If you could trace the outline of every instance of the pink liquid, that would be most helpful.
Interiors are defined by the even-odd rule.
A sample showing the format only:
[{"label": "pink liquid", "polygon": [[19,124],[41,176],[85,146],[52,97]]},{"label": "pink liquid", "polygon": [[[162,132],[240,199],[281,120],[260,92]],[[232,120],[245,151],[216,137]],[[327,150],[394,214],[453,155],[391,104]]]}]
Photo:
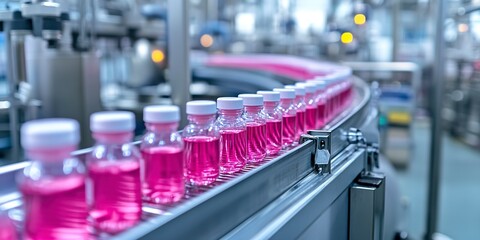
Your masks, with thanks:
[{"label": "pink liquid", "polygon": [[13,224],[8,217],[6,217],[0,216],[0,239],[5,240],[15,240],[17,239],[15,226]]},{"label": "pink liquid", "polygon": [[286,147],[290,146],[294,143],[296,136],[297,133],[296,128],[296,115],[292,115],[288,116],[285,115],[282,117],[283,121],[283,133],[282,140],[284,147]]},{"label": "pink liquid", "polygon": [[25,180],[19,187],[23,195],[26,216],[25,231],[25,239],[89,239],[89,234],[87,228],[87,223],[88,209],[86,201],[85,184],[85,177],[81,175],[72,175],[64,177],[49,178],[38,181]]},{"label": "pink liquid", "polygon": [[327,114],[328,116],[327,109],[328,109],[325,102],[322,102],[317,105],[317,111],[318,115],[317,122],[317,129],[321,129],[326,124],[327,120]]},{"label": "pink liquid", "polygon": [[325,107],[325,119],[324,121],[325,123],[328,122],[334,118],[334,108],[333,97],[331,96],[328,98],[327,99]]},{"label": "pink liquid", "polygon": [[120,232],[134,225],[140,220],[142,208],[142,201],[140,179],[140,164],[135,160],[109,161],[103,160],[90,163],[88,167],[89,172],[89,176],[92,182],[93,194],[93,202],[91,207],[90,216],[93,226],[97,232],[103,232],[113,234]]},{"label": "pink liquid", "polygon": [[247,123],[247,127],[248,161],[251,162],[260,162],[265,158],[266,154],[266,124],[251,123]]},{"label": "pink liquid", "polygon": [[232,173],[237,172],[244,168],[246,163],[247,149],[247,134],[245,130],[220,130],[221,138],[221,146],[222,144],[220,163],[220,171],[223,173]]},{"label": "pink liquid", "polygon": [[307,107],[306,110],[306,114],[305,118],[306,118],[305,122],[305,126],[306,130],[315,130],[317,126],[316,124],[317,120],[317,108],[313,107]]},{"label": "pink liquid", "polygon": [[282,148],[282,121],[280,120],[276,120],[272,121],[267,121],[266,125],[267,143],[267,154],[270,155],[276,155]]},{"label": "pink liquid", "polygon": [[151,203],[159,203],[166,204],[176,202],[182,199],[185,191],[184,187],[183,170],[184,170],[183,149],[176,147],[163,146],[165,147],[154,147],[142,149],[142,156],[144,160],[145,167],[144,174],[143,191],[144,201]]},{"label": "pink liquid", "polygon": [[306,115],[306,111],[299,111],[301,110],[297,111],[297,136],[296,140],[298,141],[299,140],[301,135],[305,133],[305,127]]},{"label": "pink liquid", "polygon": [[196,136],[192,137],[188,137],[184,139],[185,145],[185,177],[188,182],[195,185],[207,185],[215,182],[219,175],[220,144],[220,142],[218,138],[206,136]]}]

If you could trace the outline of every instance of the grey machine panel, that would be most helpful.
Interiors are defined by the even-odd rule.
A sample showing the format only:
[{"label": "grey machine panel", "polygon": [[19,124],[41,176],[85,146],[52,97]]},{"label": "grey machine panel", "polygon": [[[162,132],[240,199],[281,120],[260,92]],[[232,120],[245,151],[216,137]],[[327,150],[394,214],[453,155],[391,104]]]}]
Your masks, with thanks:
[{"label": "grey machine panel", "polygon": [[[158,239],[165,235],[170,239],[205,239],[266,237],[279,238],[306,238],[320,232],[328,239],[345,239],[348,232],[348,217],[345,213],[348,209],[348,190],[356,178],[365,168],[366,149],[347,141],[348,130],[353,127],[361,128],[375,120],[375,111],[369,107],[370,97],[369,87],[359,79],[354,79],[356,93],[352,104],[347,111],[322,130],[329,134],[332,140],[329,145],[331,156],[331,174],[320,174],[315,171],[312,156],[317,146],[313,140],[308,140],[285,152],[280,156],[266,161],[259,165],[250,165],[243,172],[221,177],[213,186],[196,188],[191,187],[187,188],[186,197],[176,205],[155,209],[144,207],[145,217],[143,222],[119,235],[114,236],[113,239]],[[0,193],[0,211],[21,207],[21,200],[14,183],[14,175],[29,163],[20,163],[15,165],[0,168],[0,180],[0,189],[7,189]],[[89,148],[74,153],[82,160]]]}]

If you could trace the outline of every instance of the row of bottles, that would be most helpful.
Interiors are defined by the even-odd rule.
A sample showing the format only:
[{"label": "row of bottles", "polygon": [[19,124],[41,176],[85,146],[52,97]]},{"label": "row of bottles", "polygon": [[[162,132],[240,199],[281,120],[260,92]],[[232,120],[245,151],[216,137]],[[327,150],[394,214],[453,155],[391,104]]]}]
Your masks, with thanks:
[{"label": "row of bottles", "polygon": [[189,122],[182,132],[177,132],[180,115],[178,106],[149,106],[144,109],[144,121],[148,132],[143,136],[139,149],[131,143],[134,137],[135,121],[134,115],[129,112],[101,112],[92,114],[90,124],[93,138],[97,142],[86,158],[85,165],[71,154],[79,143],[79,127],[76,121],[69,119],[48,119],[31,121],[24,124],[21,129],[22,145],[31,163],[18,178],[19,188],[23,196],[25,213],[24,237],[28,239],[90,239],[92,234],[99,236],[115,234],[133,226],[141,219],[143,205],[155,207],[176,202],[183,198],[186,185],[208,185],[216,181],[220,174],[228,174],[241,171],[248,164],[255,164],[262,161],[268,156],[277,156],[281,150],[297,145],[300,135],[311,129],[319,129],[336,116],[348,105],[352,96],[352,83],[343,77],[341,81],[313,80],[270,91],[259,91],[255,94],[242,94],[237,97],[221,97],[215,101],[192,101],[187,103],[186,110]]}]

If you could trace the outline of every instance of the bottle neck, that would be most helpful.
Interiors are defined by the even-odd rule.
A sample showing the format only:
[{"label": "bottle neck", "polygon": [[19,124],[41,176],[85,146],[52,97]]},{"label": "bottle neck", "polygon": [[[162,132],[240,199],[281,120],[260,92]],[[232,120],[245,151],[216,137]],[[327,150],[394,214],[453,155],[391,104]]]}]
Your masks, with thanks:
[{"label": "bottle neck", "polygon": [[187,119],[191,122],[189,123],[201,125],[211,124],[215,121],[216,117],[216,114],[210,114],[208,115],[188,115]]},{"label": "bottle neck", "polygon": [[304,102],[305,98],[305,96],[298,95],[297,97],[296,95],[295,102],[297,104],[298,104],[302,102]]},{"label": "bottle neck", "polygon": [[27,149],[26,153],[28,158],[35,161],[50,162],[59,162],[70,157],[72,152],[76,150],[76,146],[62,146],[62,147],[47,149],[35,148],[37,149]]},{"label": "bottle neck", "polygon": [[295,99],[281,99],[280,104],[282,107],[287,108],[291,105],[293,104],[293,100]]},{"label": "bottle neck", "polygon": [[307,93],[305,96],[305,101],[306,105],[314,105],[315,103],[315,98],[314,93]]},{"label": "bottle neck", "polygon": [[134,136],[132,132],[126,132],[106,133],[101,133],[95,132],[91,135],[96,141],[99,144],[112,145],[123,144],[131,142]]},{"label": "bottle neck", "polygon": [[222,109],[218,109],[219,117],[230,118],[238,118],[242,116],[243,110],[241,109],[233,109],[235,110],[228,109],[230,110]]},{"label": "bottle neck", "polygon": [[255,114],[259,113],[263,110],[263,106],[245,106],[245,112],[251,114]]},{"label": "bottle neck", "polygon": [[147,130],[151,132],[158,133],[171,133],[175,132],[178,128],[179,125],[178,122],[172,122],[170,123],[146,123],[145,125]]},{"label": "bottle neck", "polygon": [[266,102],[268,101],[264,102],[264,105],[265,111],[270,112],[274,111],[276,107],[277,108],[279,106],[279,102],[278,101]]}]

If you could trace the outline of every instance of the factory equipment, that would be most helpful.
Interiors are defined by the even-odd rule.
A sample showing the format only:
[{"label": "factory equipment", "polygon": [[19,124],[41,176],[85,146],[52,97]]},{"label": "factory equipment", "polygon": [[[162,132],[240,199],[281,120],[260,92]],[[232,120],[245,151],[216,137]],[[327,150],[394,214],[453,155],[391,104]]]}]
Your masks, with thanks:
[{"label": "factory equipment", "polygon": [[381,150],[395,166],[404,168],[409,165],[411,158],[411,152],[413,148],[412,141],[413,136],[412,129],[412,125],[415,114],[420,105],[422,95],[420,90],[421,80],[421,69],[419,65],[411,62],[343,62],[343,65],[351,67],[355,74],[362,77],[370,82],[377,82],[379,86],[379,108],[381,116],[380,119],[382,139]]},{"label": "factory equipment", "polygon": [[[88,128],[88,116],[92,113],[113,105],[111,92],[112,82],[122,93],[113,100],[124,97],[126,93],[142,92],[141,88],[164,81],[163,71],[165,67],[164,16],[152,16],[148,9],[156,4],[149,3],[139,4],[129,1],[39,1],[11,1],[4,3],[0,18],[6,41],[7,80],[10,86],[9,113],[10,133],[14,158],[18,159],[18,126],[25,120],[49,117],[66,117],[78,120],[83,130]],[[82,134],[82,146],[89,146],[92,142],[88,135],[88,131],[84,130]]]},{"label": "factory equipment", "polygon": [[447,53],[448,63],[450,63],[449,74],[447,74],[447,81],[445,87],[445,104],[442,115],[449,133],[452,136],[471,146],[476,147],[480,146],[480,115],[477,109],[480,109],[479,86],[479,54],[477,50],[479,39],[477,28],[477,19],[479,15],[479,6],[474,3],[470,5],[461,4],[449,20],[446,27],[446,38],[448,50]]},{"label": "factory equipment", "polygon": [[[182,239],[193,237],[210,239],[215,238],[234,239],[257,238],[309,238],[321,236],[322,239],[393,239],[396,229],[395,220],[396,216],[385,214],[386,210],[396,208],[392,203],[392,195],[384,193],[390,186],[383,175],[376,172],[380,159],[378,153],[378,133],[376,127],[377,111],[372,102],[371,89],[362,80],[354,78],[354,97],[350,106],[321,130],[312,130],[303,136],[298,146],[282,151],[280,156],[268,159],[262,163],[250,165],[240,173],[222,175],[214,184],[204,187],[187,187],[186,196],[178,203],[158,208],[143,207],[143,222],[128,230],[112,237],[112,239],[155,239],[159,238]],[[27,166],[28,161],[0,168],[1,197],[0,210],[7,211],[10,217],[19,223],[22,221],[22,202],[14,182],[15,174]],[[91,149],[74,152],[83,161]]]}]

